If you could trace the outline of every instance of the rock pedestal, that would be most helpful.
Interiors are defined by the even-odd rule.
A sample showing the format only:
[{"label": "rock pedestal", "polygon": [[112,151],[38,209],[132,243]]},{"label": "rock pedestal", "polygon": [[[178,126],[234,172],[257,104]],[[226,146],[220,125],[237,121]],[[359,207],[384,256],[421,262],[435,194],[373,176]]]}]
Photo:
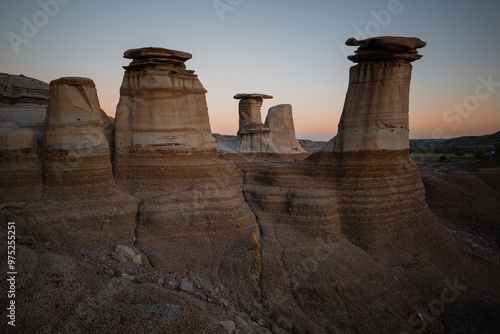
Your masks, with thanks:
[{"label": "rock pedestal", "polygon": [[415,50],[426,45],[426,43],[416,38],[388,37],[381,37],[359,41],[351,38],[345,43],[349,45],[360,45],[355,55],[347,57],[353,61],[359,64],[350,68],[349,86],[334,148],[334,152],[357,152],[367,150],[398,150],[409,149],[409,123],[408,119],[409,103],[409,93],[412,67],[409,63],[422,57]]},{"label": "rock pedestal", "polygon": [[254,94],[238,94],[234,96],[235,99],[239,99],[239,128],[237,136],[238,140],[237,139],[236,151],[240,153],[279,153],[273,142],[271,136],[271,130],[262,124],[261,113],[261,107],[264,99],[270,99],[273,97],[269,95],[253,93]]},{"label": "rock pedestal", "polygon": [[145,48],[125,51],[124,57],[133,59],[130,65],[126,66],[116,115],[114,168],[116,181],[122,190],[133,195],[142,201],[138,213],[138,225],[136,230],[137,244],[157,267],[172,272],[181,272],[189,262],[191,269],[210,277],[225,271],[242,271],[239,282],[247,282],[250,278],[245,276],[252,266],[251,258],[240,260],[252,243],[252,235],[257,229],[254,216],[244,201],[241,191],[243,180],[240,171],[231,162],[219,160],[211,133],[204,88],[193,71],[187,70],[184,62],[192,57],[189,53],[159,48]]},{"label": "rock pedestal", "polygon": [[187,70],[184,62],[192,57],[189,53],[159,48],[128,49],[123,56],[132,60],[129,66],[125,66],[125,72],[120,92],[120,100],[117,107],[115,126],[115,147],[114,168],[116,180],[122,189],[130,191],[142,185],[149,187],[147,183],[151,182],[151,186],[155,186],[155,179],[166,179],[162,173],[171,158],[193,153],[213,158],[217,156],[215,144],[211,134],[204,88],[193,71]]},{"label": "rock pedestal", "polygon": [[360,41],[349,39],[346,44],[359,46],[358,50],[349,59],[358,63],[350,69],[349,86],[333,149],[333,159],[329,168],[334,170],[340,196],[339,208],[342,221],[342,232],[351,242],[367,251],[376,259],[394,263],[409,261],[413,258],[430,258],[432,253],[436,251],[446,253],[447,245],[443,230],[433,217],[426,204],[424,188],[417,167],[409,157],[408,121],[409,93],[412,65],[409,63],[420,58],[416,49],[425,46],[424,42],[416,38],[390,37],[378,37]]}]

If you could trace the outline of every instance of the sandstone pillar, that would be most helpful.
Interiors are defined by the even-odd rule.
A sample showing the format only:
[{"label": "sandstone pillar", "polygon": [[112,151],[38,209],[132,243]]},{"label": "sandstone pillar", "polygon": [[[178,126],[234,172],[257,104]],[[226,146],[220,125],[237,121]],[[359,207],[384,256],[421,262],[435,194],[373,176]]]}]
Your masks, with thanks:
[{"label": "sandstone pillar", "polygon": [[412,67],[410,62],[421,58],[416,49],[423,47],[427,44],[417,38],[391,37],[378,37],[360,41],[351,38],[345,44],[359,46],[356,54],[347,58],[359,64],[350,68],[349,86],[334,148],[334,152],[352,152],[380,150],[401,150],[409,148],[409,123],[408,119],[409,103],[409,93]]},{"label": "sandstone pillar", "polygon": [[234,96],[235,99],[239,99],[239,127],[237,139],[236,151],[240,153],[278,153],[278,151],[271,139],[271,130],[263,125],[261,118],[261,107],[264,99],[270,99],[273,97],[269,95],[253,93],[254,94],[238,94]]},{"label": "sandstone pillar", "polygon": [[160,48],[129,49],[123,56],[132,60],[129,66],[125,66],[125,72],[120,92],[120,100],[117,107],[115,129],[115,149],[114,164],[115,178],[122,189],[132,191],[139,186],[150,190],[160,185],[155,180],[166,180],[169,166],[175,165],[174,159],[187,160],[181,156],[194,153],[196,157],[217,158],[215,144],[211,134],[205,90],[194,71],[187,70],[184,62],[193,56],[188,53]]},{"label": "sandstone pillar", "polygon": [[113,182],[108,142],[104,134],[100,108],[94,83],[91,79],[76,77],[64,77],[50,82],[50,100],[47,110],[45,132],[43,142],[44,182],[47,187],[62,186],[74,186]]},{"label": "sandstone pillar", "polygon": [[292,110],[292,106],[289,104],[280,104],[269,109],[265,122],[265,126],[271,130],[271,134],[272,140],[278,150],[284,153],[296,154],[301,153],[307,153],[301,146],[296,137],[295,132]]},{"label": "sandstone pillar", "polygon": [[329,167],[334,172],[340,196],[339,205],[342,232],[352,243],[365,250],[372,256],[378,260],[391,263],[403,263],[418,259],[432,259],[432,254],[447,253],[450,249],[442,228],[427,207],[424,189],[418,169],[409,156],[408,122],[409,92],[412,65],[410,63],[422,57],[415,50],[426,45],[419,38],[390,37],[377,37],[360,41],[353,39],[348,40],[346,44],[360,46],[354,55],[347,58],[359,64],[350,68],[349,86]]}]

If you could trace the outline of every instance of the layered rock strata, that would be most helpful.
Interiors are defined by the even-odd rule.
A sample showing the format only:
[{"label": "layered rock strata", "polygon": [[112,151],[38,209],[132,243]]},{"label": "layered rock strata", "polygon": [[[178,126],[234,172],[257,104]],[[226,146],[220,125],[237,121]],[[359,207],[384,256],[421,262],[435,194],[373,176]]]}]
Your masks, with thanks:
[{"label": "layered rock strata", "polygon": [[0,73],[0,103],[13,105],[16,104],[31,104],[46,105],[48,102],[49,86],[46,82],[20,75],[13,75],[5,73]]},{"label": "layered rock strata", "polygon": [[270,134],[271,130],[262,123],[261,114],[261,107],[263,103],[263,99],[270,99],[273,97],[269,95],[253,93],[254,94],[238,94],[233,97],[239,100],[239,129],[237,135],[236,151],[240,153],[277,153],[278,151],[273,142]]},{"label": "layered rock strata", "polygon": [[51,81],[50,100],[47,110],[47,117],[42,149],[42,154],[44,181],[44,207],[40,216],[45,215],[49,211],[52,217],[50,224],[56,223],[60,219],[66,223],[71,222],[75,228],[113,232],[116,237],[131,238],[134,232],[137,201],[119,190],[113,178],[109,147],[104,133],[100,107],[94,83],[91,79],[76,77],[65,77]]},{"label": "layered rock strata", "polygon": [[99,104],[94,84],[91,79],[75,77],[66,77],[51,81],[51,91],[50,102],[47,108],[47,122],[43,141],[44,177],[46,186],[58,186],[98,184],[112,180],[111,167],[109,156],[109,146],[103,132],[103,126]]},{"label": "layered rock strata", "polygon": [[38,156],[38,146],[36,137],[34,132],[28,129],[23,129],[17,123],[1,121],[0,124],[0,190],[0,203],[40,199],[42,194],[42,166]]},{"label": "layered rock strata", "polygon": [[356,152],[366,150],[374,151],[379,150],[403,150],[409,147],[409,122],[408,118],[409,102],[409,93],[412,67],[410,62],[420,58],[416,49],[425,46],[425,42],[415,38],[382,37],[359,41],[350,38],[345,44],[350,45],[360,45],[355,55],[347,58],[359,64],[350,68],[349,86],[334,148],[334,152]]},{"label": "layered rock strata", "polygon": [[221,154],[230,153],[255,154],[279,153],[271,138],[271,130],[262,123],[261,114],[261,107],[263,103],[263,99],[272,99],[273,97],[269,95],[256,93],[244,94],[238,93],[233,98],[240,100],[239,105],[239,129],[236,137],[218,140],[217,145],[218,150]]},{"label": "layered rock strata", "polygon": [[135,192],[139,188],[151,189],[156,188],[158,179],[165,180],[168,173],[162,173],[168,166],[168,160],[174,155],[196,154],[199,156],[203,155],[210,159],[217,156],[214,141],[211,135],[205,95],[206,91],[192,70],[187,70],[184,62],[192,57],[190,54],[172,50],[157,48],[131,49],[124,53],[125,58],[133,59],[129,66],[125,66],[125,72],[120,92],[120,100],[117,107],[115,126],[115,146],[114,169],[116,179],[122,189]]},{"label": "layered rock strata", "polygon": [[0,73],[0,116],[7,122],[12,122],[17,123],[20,127],[32,130],[36,135],[40,144],[42,140],[45,123],[45,116],[46,106],[49,100],[49,84],[42,81],[26,77],[22,75],[13,75],[5,73]]},{"label": "layered rock strata", "polygon": [[293,118],[292,107],[290,104],[282,104],[270,108],[266,117],[265,123],[265,127],[270,129],[273,143],[280,152],[292,154],[302,153],[306,153],[296,138]]},{"label": "layered rock strata", "polygon": [[140,199],[136,244],[148,255],[157,268],[172,271],[184,270],[187,264],[210,280],[214,280],[221,273],[234,273],[227,276],[232,286],[239,286],[241,293],[252,293],[255,289],[255,276],[251,272],[254,264],[252,235],[258,231],[254,216],[244,201],[241,191],[242,175],[232,162],[219,160],[214,141],[211,134],[204,88],[193,71],[187,70],[184,62],[192,57],[189,53],[159,48],[132,49],[124,53],[125,58],[132,58],[130,65],[126,66],[116,117],[114,169],[117,182],[122,189]]},{"label": "layered rock strata", "polygon": [[[339,134],[344,139],[337,152],[333,140],[326,150],[294,164],[235,155],[219,160],[205,134],[209,119],[192,100],[205,101],[191,89],[196,81],[183,64],[187,54],[158,48],[130,51],[135,58],[126,73],[121,125],[121,150],[115,161],[122,188],[141,200],[138,208],[134,199],[119,192],[102,157],[106,142],[93,85],[88,79],[63,78],[54,82],[44,150],[47,169],[45,190],[40,205],[32,201],[25,206],[0,204],[0,220],[16,222],[16,257],[20,265],[16,283],[17,329],[21,332],[121,332],[162,331],[181,333],[225,333],[224,324],[240,333],[377,333],[469,331],[495,332],[500,304],[498,274],[493,261],[476,252],[477,264],[456,265],[445,236],[426,206],[417,170],[408,157],[408,150],[388,145],[385,134],[372,150],[370,141],[359,140],[352,146],[345,140],[356,122],[346,122]],[[400,62],[402,53],[408,53],[408,62],[419,56],[405,47],[413,40],[382,38],[358,43],[365,48],[362,62],[379,62],[385,69],[394,64],[391,54]],[[0,131],[2,150],[35,150],[31,134],[7,122]],[[393,101],[384,76],[369,76],[364,84],[353,81],[348,94],[363,96],[364,89],[373,89],[373,101]],[[360,115],[362,132],[358,138],[367,138],[376,133],[369,119],[386,120],[380,104],[375,103]],[[127,245],[133,254],[141,254],[141,264],[116,261],[117,245]],[[354,100],[343,116],[347,121],[357,112]],[[60,162],[61,178],[57,178],[55,162]],[[381,49],[383,58],[371,60]],[[391,108],[387,114],[401,120]],[[154,121],[147,128],[148,112]],[[169,108],[156,110],[157,102]],[[171,110],[173,129],[168,132]],[[185,137],[179,119],[184,119]],[[9,303],[4,293],[0,303]],[[96,134],[82,139],[82,133]],[[80,181],[87,176],[89,185]],[[67,134],[73,129],[75,139]],[[493,189],[487,197],[495,198]],[[443,264],[453,264],[452,270]]]},{"label": "layered rock strata", "polygon": [[446,245],[444,234],[430,212],[425,201],[424,189],[416,166],[409,158],[408,122],[409,90],[412,69],[411,62],[421,57],[416,50],[426,44],[417,38],[379,37],[361,41],[350,39],[346,44],[360,46],[355,55],[348,58],[358,64],[351,67],[348,91],[336,138],[333,144],[333,155],[328,155],[325,151],[317,156],[328,157],[330,166],[335,170],[339,190],[341,194],[339,208],[342,221],[342,231],[350,241],[364,249],[377,259],[399,262],[409,262],[414,257],[429,257],[433,250]]}]

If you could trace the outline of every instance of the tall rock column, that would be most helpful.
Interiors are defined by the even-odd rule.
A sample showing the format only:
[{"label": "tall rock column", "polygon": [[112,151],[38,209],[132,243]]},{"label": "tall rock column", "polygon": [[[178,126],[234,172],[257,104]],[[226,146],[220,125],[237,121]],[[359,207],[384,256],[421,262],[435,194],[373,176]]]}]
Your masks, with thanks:
[{"label": "tall rock column", "polygon": [[261,107],[263,103],[263,99],[270,99],[273,97],[269,95],[253,93],[254,94],[238,94],[234,96],[235,99],[239,99],[239,129],[237,137],[238,141],[236,148],[236,151],[242,153],[277,153],[278,151],[273,142],[271,136],[271,130],[262,123],[261,114]]},{"label": "tall rock column", "polygon": [[299,153],[307,153],[302,147],[296,137],[293,118],[292,107],[290,104],[282,104],[269,108],[265,122],[265,126],[271,130],[271,137],[277,149],[284,153],[298,154]]},{"label": "tall rock column", "polygon": [[349,39],[345,44],[359,46],[354,55],[347,58],[358,64],[350,68],[349,85],[335,143],[329,168],[333,168],[341,196],[339,206],[342,232],[351,242],[367,251],[374,257],[382,261],[401,263],[424,258],[430,259],[439,247],[443,254],[447,248],[446,238],[442,228],[432,215],[426,204],[424,188],[417,167],[409,157],[409,124],[408,120],[409,98],[409,90],[412,66],[410,63],[421,58],[416,49],[423,47],[426,43],[417,38],[391,37],[377,37],[364,40]]},{"label": "tall rock column", "polygon": [[74,238],[70,244],[78,248],[77,243],[86,244],[86,237],[93,238],[90,234],[85,237],[82,235],[77,238],[71,235],[71,231],[66,229],[67,225],[81,229],[106,232],[109,240],[131,240],[135,229],[135,218],[137,210],[137,200],[121,192],[113,178],[109,147],[104,131],[101,111],[94,82],[90,79],[78,77],[64,77],[50,82],[50,97],[47,109],[46,124],[42,147],[44,186],[43,208],[35,216],[47,218],[44,227],[49,232],[51,226],[56,227],[61,223],[66,234],[64,238]]},{"label": "tall rock column", "polygon": [[350,39],[345,43],[349,45],[360,45],[355,55],[347,58],[359,64],[350,68],[349,86],[334,148],[334,152],[355,152],[367,150],[403,150],[409,148],[409,122],[408,118],[409,104],[409,93],[412,67],[410,62],[422,58],[415,49],[423,47],[427,44],[417,38],[387,37],[369,39],[361,41]]},{"label": "tall rock column", "polygon": [[66,77],[51,81],[50,100],[47,110],[45,133],[43,143],[44,182],[47,187],[54,188],[66,186],[85,185],[112,182],[110,155],[108,143],[104,134],[100,108],[94,83],[91,79],[76,77]]},{"label": "tall rock column", "polygon": [[143,48],[125,51],[124,57],[133,59],[130,65],[126,66],[116,115],[114,168],[115,176],[120,188],[141,200],[136,231],[136,245],[147,255],[156,268],[172,272],[182,272],[187,266],[208,281],[220,275],[235,280],[224,282],[242,293],[253,293],[255,279],[251,273],[254,263],[251,250],[253,243],[252,237],[258,230],[255,219],[242,194],[243,179],[240,170],[230,161],[219,159],[211,132],[205,95],[206,91],[193,71],[187,70],[184,62],[191,58],[191,54],[162,48]]},{"label": "tall rock column", "polygon": [[114,170],[118,185],[128,191],[135,191],[139,188],[153,189],[159,186],[157,180],[165,180],[167,166],[175,159],[195,152],[197,157],[203,156],[214,159],[217,155],[214,141],[211,135],[207,105],[205,95],[206,91],[192,70],[187,70],[184,62],[193,56],[188,53],[167,49],[150,47],[139,49],[132,49],[125,52],[123,57],[133,59],[129,66],[125,66],[125,72],[120,92],[120,99],[116,113]]}]

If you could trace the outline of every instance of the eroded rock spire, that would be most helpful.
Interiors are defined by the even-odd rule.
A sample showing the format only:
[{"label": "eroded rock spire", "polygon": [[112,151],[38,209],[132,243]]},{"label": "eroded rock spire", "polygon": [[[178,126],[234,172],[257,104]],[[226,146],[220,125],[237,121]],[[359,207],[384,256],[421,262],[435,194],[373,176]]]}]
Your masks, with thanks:
[{"label": "eroded rock spire", "polygon": [[398,150],[409,149],[409,122],[408,118],[409,104],[409,94],[412,66],[410,62],[421,58],[416,49],[423,47],[426,43],[417,38],[393,37],[376,37],[359,41],[352,38],[347,40],[346,44],[359,46],[354,55],[347,58],[358,64],[350,68],[349,86],[334,148],[334,152],[349,152],[383,150]]}]

